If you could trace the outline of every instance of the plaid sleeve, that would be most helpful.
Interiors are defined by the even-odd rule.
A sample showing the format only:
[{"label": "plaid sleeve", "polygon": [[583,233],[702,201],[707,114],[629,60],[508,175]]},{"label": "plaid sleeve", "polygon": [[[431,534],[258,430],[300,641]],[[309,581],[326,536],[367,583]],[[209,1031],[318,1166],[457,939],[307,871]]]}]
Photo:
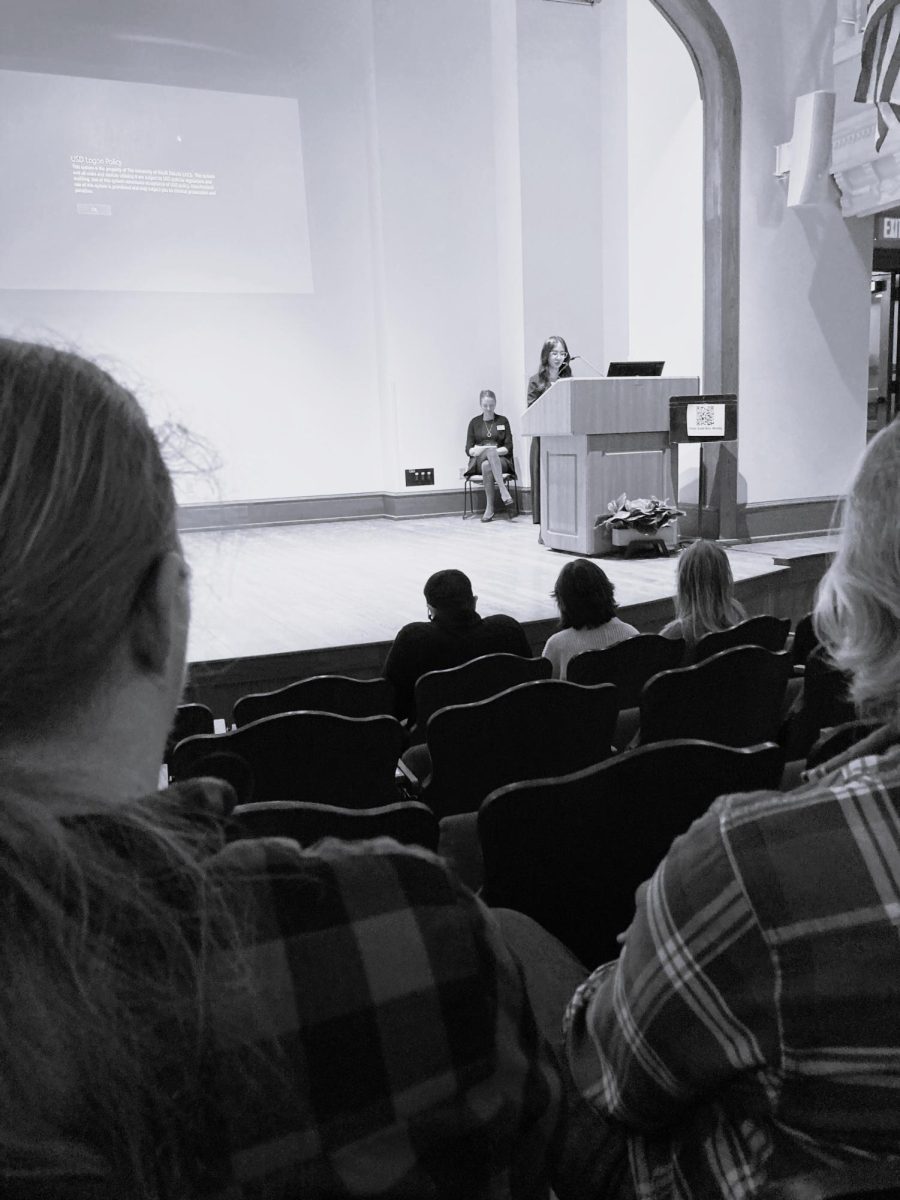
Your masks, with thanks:
[{"label": "plaid sleeve", "polygon": [[516,968],[486,912],[436,857],[383,840],[364,844],[322,843],[313,854],[276,839],[235,844],[221,856],[253,901],[247,909],[249,943],[242,955],[253,991],[252,1012],[218,994],[216,1091],[222,1139],[221,1171],[210,1194],[245,1199],[286,1195],[476,1197],[537,1196],[546,1184],[548,1156],[560,1114],[560,1075],[539,1038]]},{"label": "plaid sleeve", "polygon": [[729,1081],[778,1057],[779,1040],[775,971],[768,949],[730,861],[720,833],[719,804],[675,842],[643,895],[619,959],[596,970],[574,996],[565,1017],[569,1062],[578,1086],[594,1108],[636,1130],[652,1131],[678,1121],[696,1099],[719,1090]]}]

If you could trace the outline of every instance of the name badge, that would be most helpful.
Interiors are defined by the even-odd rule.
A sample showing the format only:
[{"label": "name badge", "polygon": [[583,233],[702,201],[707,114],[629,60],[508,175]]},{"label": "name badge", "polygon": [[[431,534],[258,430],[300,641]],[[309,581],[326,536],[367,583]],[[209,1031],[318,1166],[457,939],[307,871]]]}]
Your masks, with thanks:
[{"label": "name badge", "polygon": [[506,425],[497,425],[496,430],[497,428],[497,432],[505,432],[506,427],[504,426]]}]

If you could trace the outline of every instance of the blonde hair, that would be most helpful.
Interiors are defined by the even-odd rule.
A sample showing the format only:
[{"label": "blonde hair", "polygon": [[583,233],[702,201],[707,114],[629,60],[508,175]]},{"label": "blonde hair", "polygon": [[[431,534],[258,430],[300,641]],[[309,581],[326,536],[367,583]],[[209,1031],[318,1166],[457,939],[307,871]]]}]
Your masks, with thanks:
[{"label": "blonde hair", "polygon": [[247,987],[233,950],[239,931],[208,861],[224,841],[220,821],[189,810],[171,796],[111,805],[88,796],[67,795],[57,777],[20,766],[16,749],[58,726],[69,706],[98,686],[147,572],[175,540],[173,487],[153,434],[136,400],[104,372],[74,354],[0,338],[0,574],[0,954],[5,976],[0,998],[0,1177],[84,1172],[107,1175],[117,1197],[175,1197],[190,1194],[203,1142],[203,1064],[209,1041],[206,1012],[210,963],[234,961],[232,984]]},{"label": "blonde hair", "polygon": [[690,645],[707,633],[729,628],[747,617],[744,608],[734,597],[734,581],[727,555],[716,543],[699,539],[683,551],[677,563],[675,608],[677,618],[681,621],[683,636]]},{"label": "blonde hair", "polygon": [[841,536],[838,551],[819,588],[814,617],[816,632],[838,667],[851,675],[850,694],[860,711],[885,719],[896,719],[900,705],[900,423],[894,422],[873,438],[859,464],[843,507]]}]

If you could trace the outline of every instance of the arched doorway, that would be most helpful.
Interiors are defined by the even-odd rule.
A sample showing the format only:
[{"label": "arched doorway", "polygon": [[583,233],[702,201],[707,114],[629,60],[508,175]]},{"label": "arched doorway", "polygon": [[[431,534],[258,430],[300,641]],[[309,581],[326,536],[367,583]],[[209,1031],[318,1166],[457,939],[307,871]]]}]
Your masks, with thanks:
[{"label": "arched doorway", "polygon": [[703,105],[704,339],[702,388],[707,392],[728,392],[737,391],[739,330],[740,174],[741,91],[736,59],[728,34],[709,0],[651,0],[682,40],[692,58],[698,78]]}]

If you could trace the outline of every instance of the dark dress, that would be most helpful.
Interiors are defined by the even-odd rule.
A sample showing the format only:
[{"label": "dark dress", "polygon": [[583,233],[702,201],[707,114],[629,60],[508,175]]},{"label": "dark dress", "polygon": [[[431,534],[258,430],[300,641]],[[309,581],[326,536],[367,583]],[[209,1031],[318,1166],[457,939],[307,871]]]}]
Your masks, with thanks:
[{"label": "dark dress", "polygon": [[473,457],[470,450],[476,445],[492,445],[497,449],[506,449],[507,455],[501,456],[504,472],[515,478],[516,474],[513,455],[513,441],[510,424],[506,417],[496,413],[489,426],[481,415],[472,418],[468,424],[465,449],[469,462],[465,473],[466,477],[479,473],[481,456]]},{"label": "dark dress", "polygon": [[[541,517],[540,488],[540,437],[533,437],[531,441],[530,454],[530,467],[532,510],[533,523],[540,524]],[[527,407],[529,407],[546,391],[550,384],[543,382],[539,372],[529,378],[527,392]],[[571,369],[566,365],[560,370],[559,378],[571,378]]]}]

